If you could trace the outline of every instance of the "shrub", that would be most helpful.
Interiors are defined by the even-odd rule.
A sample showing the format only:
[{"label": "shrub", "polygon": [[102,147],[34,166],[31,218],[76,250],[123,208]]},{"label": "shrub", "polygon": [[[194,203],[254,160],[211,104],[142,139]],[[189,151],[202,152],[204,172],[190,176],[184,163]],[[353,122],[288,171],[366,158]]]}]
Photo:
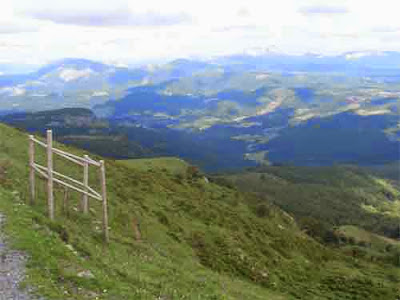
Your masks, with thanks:
[{"label": "shrub", "polygon": [[257,216],[263,218],[261,217],[265,217],[269,216],[270,212],[270,210],[267,205],[263,204],[259,204],[256,208],[256,214]]},{"label": "shrub", "polygon": [[197,179],[203,176],[201,172],[198,167],[194,166],[188,166],[186,169],[186,174],[187,178],[192,179]]}]

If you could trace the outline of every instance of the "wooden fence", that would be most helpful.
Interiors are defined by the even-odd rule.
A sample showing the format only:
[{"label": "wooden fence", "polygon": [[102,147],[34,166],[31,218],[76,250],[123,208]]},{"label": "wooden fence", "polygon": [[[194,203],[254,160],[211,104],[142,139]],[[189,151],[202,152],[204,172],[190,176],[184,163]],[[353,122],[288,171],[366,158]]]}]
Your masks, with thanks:
[{"label": "wooden fence", "polygon": [[[80,157],[53,147],[52,130],[47,130],[47,143],[42,142],[31,135],[29,137],[29,159],[30,173],[29,177],[30,185],[30,201],[33,206],[35,199],[35,172],[47,179],[48,213],[50,219],[54,221],[54,204],[53,183],[57,183],[65,187],[66,193],[64,196],[64,207],[65,209],[69,188],[82,194],[82,198],[81,209],[84,214],[88,214],[89,202],[89,197],[93,198],[102,202],[102,213],[103,217],[102,224],[103,233],[105,241],[109,242],[108,215],[105,168],[104,160],[97,161],[93,160],[87,155]],[[77,180],[53,170],[53,153],[58,155],[74,163],[83,167],[83,182]],[[100,174],[101,193],[99,193],[89,186],[89,165],[99,168]],[[35,143],[47,149],[47,166],[38,165],[35,161]],[[68,182],[62,181],[67,180]]]}]

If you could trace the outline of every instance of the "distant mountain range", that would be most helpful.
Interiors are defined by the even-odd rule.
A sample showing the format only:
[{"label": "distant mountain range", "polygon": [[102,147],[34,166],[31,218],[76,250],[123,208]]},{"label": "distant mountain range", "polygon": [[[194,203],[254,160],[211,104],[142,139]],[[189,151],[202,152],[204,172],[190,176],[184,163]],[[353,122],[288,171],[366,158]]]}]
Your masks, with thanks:
[{"label": "distant mountain range", "polygon": [[[328,73],[335,73],[355,76],[370,77],[385,81],[400,81],[398,70],[400,66],[400,52],[353,52],[335,56],[326,56],[310,54],[296,56],[276,53],[268,53],[257,55],[248,55],[248,54],[219,57],[205,61],[199,61],[184,59],[178,59],[164,65],[148,65],[137,68],[130,68],[114,66],[88,60],[70,58],[57,61],[42,67],[33,72],[17,74],[12,74],[19,70],[31,70],[32,66],[14,65],[6,64],[0,65],[0,99],[4,100],[4,97],[20,97],[14,99],[20,101],[1,101],[0,110],[16,108],[23,109],[37,109],[39,105],[30,105],[21,101],[28,97],[32,99],[49,96],[53,97],[73,91],[80,92],[76,96],[84,102],[83,106],[95,105],[96,101],[89,102],[92,98],[108,96],[108,98],[118,98],[122,91],[132,86],[154,84],[200,74],[211,76],[219,73],[266,72],[295,73],[299,72]],[[61,103],[59,99],[52,105],[45,101],[47,105],[41,108],[53,108]],[[69,100],[63,100],[63,104]]]},{"label": "distant mountain range", "polygon": [[[134,68],[115,66],[83,59],[68,58],[47,65],[33,72],[19,75],[0,75],[0,115],[77,107],[90,109],[102,120],[107,120],[117,132],[122,132],[132,141],[138,141],[153,153],[168,155],[182,155],[207,167],[216,166],[218,161],[224,161],[223,167],[230,165],[223,158],[225,152],[230,152],[231,165],[285,163],[316,165],[337,162],[372,164],[383,163],[399,159],[400,124],[399,120],[400,74],[400,52],[355,52],[334,56],[310,54],[296,56],[269,52],[255,55],[245,54],[213,58],[205,61],[178,59],[166,64],[150,65]],[[183,139],[188,148],[195,146],[199,151],[181,151],[175,148]],[[205,156],[207,142],[214,155],[212,159]],[[156,132],[150,144],[144,133],[151,136],[150,132]],[[322,147],[317,145],[321,140],[325,141]],[[169,146],[165,146],[166,135],[168,139]],[[133,126],[137,134],[132,136]],[[125,151],[124,157],[133,151]]]},{"label": "distant mountain range", "polygon": [[374,76],[376,71],[380,73],[394,71],[398,70],[400,66],[400,52],[388,52],[367,51],[365,52],[350,52],[335,56],[328,56],[313,54],[297,55],[299,56],[274,53],[269,53],[258,55],[236,55],[218,58],[213,61],[223,65],[232,65],[243,68],[241,70],[263,70],[276,71],[299,72],[334,72],[345,73],[350,75],[367,76]]}]

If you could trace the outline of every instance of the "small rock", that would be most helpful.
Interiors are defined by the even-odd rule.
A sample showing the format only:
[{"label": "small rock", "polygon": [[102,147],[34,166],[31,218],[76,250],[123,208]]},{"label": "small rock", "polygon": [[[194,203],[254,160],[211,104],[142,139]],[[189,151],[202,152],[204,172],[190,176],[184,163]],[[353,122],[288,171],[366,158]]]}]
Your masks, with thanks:
[{"label": "small rock", "polygon": [[72,252],[76,255],[78,256],[78,252],[74,249],[72,245],[68,244],[66,244],[66,247]]},{"label": "small rock", "polygon": [[263,271],[259,274],[264,278],[268,278],[269,276],[268,272],[267,271]]},{"label": "small rock", "polygon": [[76,275],[79,277],[82,278],[93,278],[95,277],[90,270],[85,270],[80,272]]}]

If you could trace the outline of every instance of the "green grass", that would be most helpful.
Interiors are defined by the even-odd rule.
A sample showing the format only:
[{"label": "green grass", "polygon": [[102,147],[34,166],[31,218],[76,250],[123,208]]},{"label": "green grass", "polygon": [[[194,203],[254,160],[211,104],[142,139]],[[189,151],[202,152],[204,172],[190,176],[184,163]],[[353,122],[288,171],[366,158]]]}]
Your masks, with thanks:
[{"label": "green grass", "polygon": [[[56,222],[51,222],[46,216],[45,182],[37,180],[37,200],[34,206],[28,206],[27,135],[0,124],[0,211],[7,216],[6,230],[14,247],[26,251],[29,255],[27,284],[35,286],[38,292],[49,299],[394,299],[399,296],[400,270],[390,266],[350,257],[321,245],[300,230],[292,217],[270,203],[265,204],[261,216],[251,204],[258,201],[256,197],[213,182],[207,183],[200,177],[176,174],[177,160],[154,160],[150,168],[145,161],[137,162],[106,161],[107,182],[110,216],[110,245],[104,245],[100,229],[101,209],[100,204],[92,200],[89,217],[78,212],[80,196],[72,192],[68,215],[62,212],[61,205],[63,194],[61,189],[56,191]],[[79,178],[81,170],[56,158],[55,169]],[[133,219],[139,220],[142,237],[141,241],[136,241],[132,224]],[[81,278],[77,274],[88,269],[95,278]],[[56,146],[82,156],[83,151],[58,145]],[[96,188],[95,180],[97,175],[92,169],[89,182]],[[38,150],[38,160],[44,163],[44,154]]]},{"label": "green grass", "polygon": [[121,160],[120,163],[127,166],[132,169],[139,171],[164,170],[174,174],[184,174],[188,166],[186,162],[178,158],[172,157],[158,157],[160,158],[143,159],[139,159]]},{"label": "green grass", "polygon": [[370,232],[362,229],[356,226],[350,225],[346,225],[344,226],[340,226],[336,231],[338,235],[342,238],[344,237],[347,241],[347,244],[361,246],[366,253],[364,254],[369,256],[371,260],[375,257],[380,257],[384,258],[387,254],[397,253],[400,262],[400,243],[398,240],[392,239],[379,235]]},{"label": "green grass", "polygon": [[399,238],[400,208],[400,192],[394,183],[388,179],[383,179],[354,166],[318,167],[265,167],[249,170],[248,172],[232,174],[216,178],[219,180],[223,179],[228,184],[236,185],[243,191],[254,193],[260,197],[252,206],[259,207],[266,201],[272,202],[294,215],[303,230],[318,240],[331,245],[338,246],[347,254],[372,260],[378,260],[391,263],[398,266],[400,262],[400,248],[395,244],[389,242]]},{"label": "green grass", "polygon": [[378,177],[358,168],[349,166],[323,167],[295,167],[284,166],[280,167],[263,167],[245,172],[221,176],[225,180],[239,187],[242,191],[255,193],[259,196],[278,205],[285,210],[295,215],[298,220],[311,217],[324,223],[328,226],[357,225],[366,230],[396,238],[398,237],[398,225],[400,221],[400,194],[398,188],[389,181]]}]

